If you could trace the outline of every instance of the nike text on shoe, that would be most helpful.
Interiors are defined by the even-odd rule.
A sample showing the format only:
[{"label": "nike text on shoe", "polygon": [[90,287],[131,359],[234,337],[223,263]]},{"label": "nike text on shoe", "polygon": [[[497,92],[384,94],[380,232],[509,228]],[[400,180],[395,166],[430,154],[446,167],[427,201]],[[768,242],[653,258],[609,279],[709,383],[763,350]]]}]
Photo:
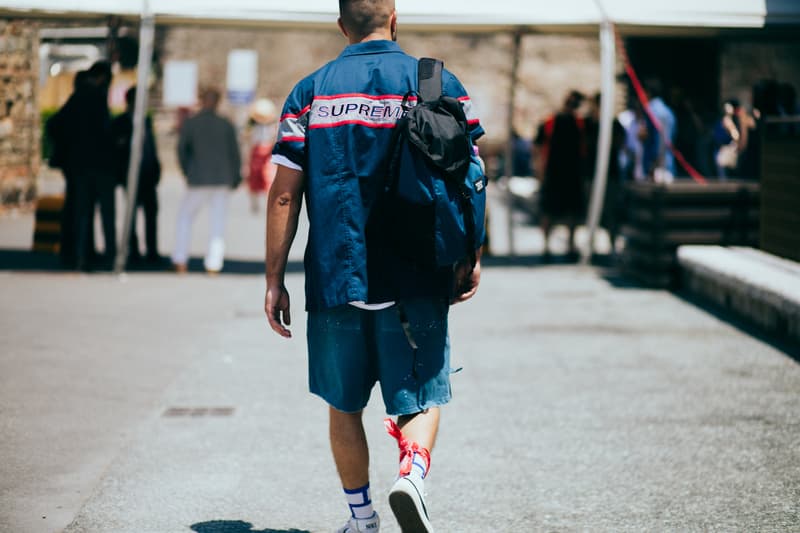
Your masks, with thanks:
[{"label": "nike text on shoe", "polygon": [[342,528],[338,529],[336,533],[379,533],[380,527],[380,519],[376,511],[371,518],[361,519],[351,518]]},{"label": "nike text on shoe", "polygon": [[417,475],[401,476],[393,486],[389,495],[389,503],[403,533],[434,533],[428,517],[427,511],[424,501],[424,481]]}]

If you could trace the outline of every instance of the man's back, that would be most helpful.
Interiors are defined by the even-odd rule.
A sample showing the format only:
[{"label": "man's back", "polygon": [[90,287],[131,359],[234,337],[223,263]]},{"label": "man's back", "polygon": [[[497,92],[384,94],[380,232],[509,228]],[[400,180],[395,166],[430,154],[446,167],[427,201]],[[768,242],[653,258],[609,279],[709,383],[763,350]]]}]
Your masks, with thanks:
[{"label": "man's back", "polygon": [[234,127],[229,121],[209,110],[203,110],[186,121],[181,128],[178,150],[181,167],[190,185],[195,186],[232,185],[238,177],[240,162],[240,155]]},{"label": "man's back", "polygon": [[[380,40],[350,45],[336,59],[298,83],[288,99],[283,111],[274,161],[304,168],[310,230],[306,259],[307,304],[310,309],[332,307],[354,301],[369,301],[386,296],[385,287],[378,287],[378,278],[394,277],[392,273],[367,271],[366,228],[370,212],[384,179],[384,164],[392,138],[392,129],[403,113],[403,98],[416,89],[417,59],[405,54],[395,42]],[[453,75],[446,71],[443,75],[443,93],[461,100],[470,123],[472,137],[476,139],[484,132],[471,112],[471,104],[463,87]],[[410,103],[416,103],[416,96],[410,96]]]},{"label": "man's back", "polygon": [[110,137],[110,117],[104,94],[100,89],[93,87],[87,87],[76,90],[58,114],[62,114],[59,134],[62,140],[66,165],[72,169],[82,170],[89,169],[107,171],[111,170],[113,146]]}]

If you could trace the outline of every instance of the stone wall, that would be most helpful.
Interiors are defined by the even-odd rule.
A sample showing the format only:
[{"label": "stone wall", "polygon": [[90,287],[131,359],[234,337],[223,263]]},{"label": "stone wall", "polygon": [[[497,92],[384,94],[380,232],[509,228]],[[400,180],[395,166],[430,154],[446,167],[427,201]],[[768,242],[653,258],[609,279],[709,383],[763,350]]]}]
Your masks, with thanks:
[{"label": "stone wall", "polygon": [[[165,33],[162,60],[196,60],[199,64],[199,81],[201,85],[213,84],[224,85],[228,51],[237,48],[256,49],[259,54],[259,82],[258,95],[270,98],[280,105],[296,82],[339,54],[347,42],[335,29],[327,30],[300,31],[261,29],[235,29],[173,26]],[[566,92],[573,88],[592,93],[598,90],[600,84],[599,43],[595,36],[529,35],[523,38],[514,119],[515,126],[523,136],[530,137],[539,121],[560,106]],[[485,143],[500,144],[506,139],[512,37],[505,34],[422,34],[403,32],[401,27],[398,43],[411,55],[442,58],[447,68],[456,74],[467,88],[488,134]]]},{"label": "stone wall", "polygon": [[35,180],[40,162],[40,148],[39,115],[37,106],[39,41],[37,23],[20,20],[0,20],[0,206],[8,204],[19,204],[32,200],[35,194]]},{"label": "stone wall", "polygon": [[721,48],[721,65],[720,90],[722,99],[735,97],[748,107],[751,103],[752,85],[762,79],[771,79],[792,84],[796,89],[800,91],[800,41],[775,38],[745,38],[747,39],[723,40]]}]

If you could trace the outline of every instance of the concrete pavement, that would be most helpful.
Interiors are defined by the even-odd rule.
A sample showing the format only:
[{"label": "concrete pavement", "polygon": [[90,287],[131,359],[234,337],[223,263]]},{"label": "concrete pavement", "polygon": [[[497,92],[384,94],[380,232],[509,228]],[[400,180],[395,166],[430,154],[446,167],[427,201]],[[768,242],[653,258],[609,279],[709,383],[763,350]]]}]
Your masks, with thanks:
[{"label": "concrete pavement", "polygon": [[[489,266],[476,299],[452,310],[453,366],[464,369],[453,376],[454,402],[445,410],[428,486],[431,515],[438,532],[665,531],[800,531],[800,366],[790,356],[670,293],[636,288],[601,270],[569,266]],[[262,276],[144,273],[115,276],[1,271],[0,331],[4,344],[0,366],[0,532],[218,533],[327,532],[342,524],[347,513],[328,448],[324,405],[306,392],[302,274],[292,272],[286,281],[293,296],[294,339],[286,341],[268,332],[262,312]],[[396,445],[383,431],[380,395],[375,391],[365,416],[372,455],[373,497],[387,533],[398,532],[385,498],[396,470]],[[237,214],[229,247],[240,260],[257,262],[264,229],[244,211]],[[246,198],[239,194],[233,204],[246,209]]]}]

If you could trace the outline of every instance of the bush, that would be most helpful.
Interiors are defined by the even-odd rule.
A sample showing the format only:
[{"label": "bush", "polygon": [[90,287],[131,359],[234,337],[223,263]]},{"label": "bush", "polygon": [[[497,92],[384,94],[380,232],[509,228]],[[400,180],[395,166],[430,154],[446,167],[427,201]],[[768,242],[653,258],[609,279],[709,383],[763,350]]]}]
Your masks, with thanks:
[{"label": "bush", "polygon": [[52,152],[52,142],[46,131],[46,125],[48,120],[57,113],[58,109],[56,108],[52,108],[48,109],[40,110],[41,145],[41,157],[42,161],[48,161]]}]

